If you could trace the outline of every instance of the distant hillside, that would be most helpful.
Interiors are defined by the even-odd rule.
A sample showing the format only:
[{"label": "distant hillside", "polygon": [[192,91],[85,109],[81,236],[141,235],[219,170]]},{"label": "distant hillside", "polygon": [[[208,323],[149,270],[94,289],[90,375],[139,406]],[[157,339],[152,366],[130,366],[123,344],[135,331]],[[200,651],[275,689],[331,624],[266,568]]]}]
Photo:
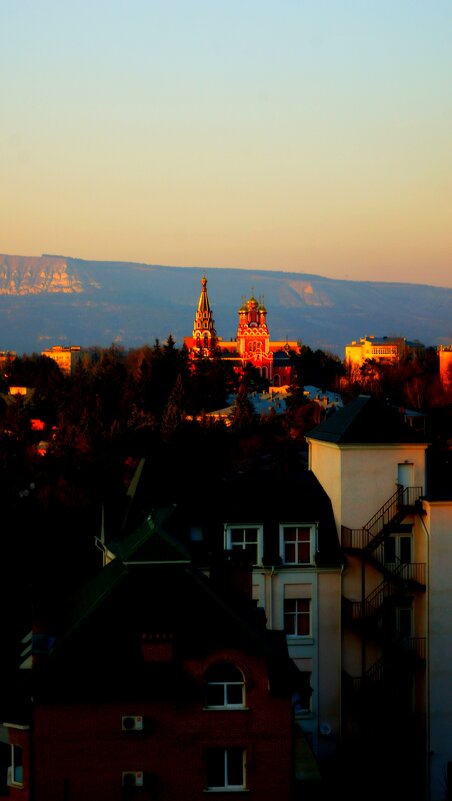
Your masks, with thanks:
[{"label": "distant hillside", "polygon": [[89,261],[54,255],[35,257],[0,255],[0,350],[15,350],[19,353],[39,352],[44,348],[55,344],[108,346],[115,342],[128,348],[165,339],[171,332],[179,346],[191,332],[203,274],[207,275],[209,295],[218,335],[226,339],[234,338],[238,321],[237,312],[244,296],[264,297],[271,337],[275,339],[297,339],[314,349],[319,348],[336,353],[343,359],[345,343],[365,335],[396,335],[419,340],[430,346],[452,342],[452,289],[404,283],[361,282],[330,279],[315,275],[272,271],[218,268],[175,267],[134,263]]}]

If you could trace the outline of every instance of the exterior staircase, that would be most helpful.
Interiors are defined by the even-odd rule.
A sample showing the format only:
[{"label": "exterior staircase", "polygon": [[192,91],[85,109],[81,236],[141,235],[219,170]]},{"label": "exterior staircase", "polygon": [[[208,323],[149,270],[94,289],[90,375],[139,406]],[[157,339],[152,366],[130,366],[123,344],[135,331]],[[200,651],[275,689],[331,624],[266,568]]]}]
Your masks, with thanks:
[{"label": "exterior staircase", "polygon": [[399,600],[406,596],[406,592],[421,592],[426,590],[426,564],[409,562],[393,556],[390,563],[385,558],[385,541],[390,535],[399,531],[411,530],[411,524],[402,524],[408,514],[422,514],[422,487],[405,487],[398,485],[396,491],[369,521],[362,528],[352,529],[342,526],[342,546],[345,552],[361,556],[363,561],[374,565],[383,576],[382,580],[363,600],[355,601],[342,597],[342,614],[345,625],[354,630],[363,638],[371,639],[381,647],[382,656],[358,678],[345,677],[348,686],[361,695],[370,692],[374,695],[377,687],[383,685],[400,670],[415,669],[417,665],[425,663],[425,638],[405,636],[395,628],[388,626],[388,616]]},{"label": "exterior staircase", "polygon": [[401,521],[410,513],[414,512],[421,513],[422,509],[420,501],[423,491],[422,487],[404,487],[398,484],[396,491],[364,526],[358,529],[351,529],[343,525],[341,531],[342,535],[341,540],[343,549],[365,551],[369,553],[375,550],[388,534],[392,533],[394,526]]}]

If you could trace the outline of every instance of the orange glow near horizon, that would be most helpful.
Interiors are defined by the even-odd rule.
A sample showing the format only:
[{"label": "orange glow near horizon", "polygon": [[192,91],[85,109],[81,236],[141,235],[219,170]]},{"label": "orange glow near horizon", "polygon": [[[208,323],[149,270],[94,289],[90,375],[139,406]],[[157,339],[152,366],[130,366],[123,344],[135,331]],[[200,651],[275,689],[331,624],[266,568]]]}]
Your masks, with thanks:
[{"label": "orange glow near horizon", "polygon": [[448,40],[452,11],[443,4],[413,5],[408,16],[400,5],[384,0],[376,6],[330,0],[326,17],[322,3],[264,4],[251,0],[245,9],[235,0],[226,5],[176,1],[170,4],[132,0],[128,8],[113,3],[106,20],[101,0],[75,6],[43,2],[11,5],[4,17],[2,54],[7,87],[3,98],[0,216],[0,249],[5,254],[37,256],[45,252],[96,260],[130,261],[172,266],[227,267],[311,273],[342,279],[396,281],[452,286],[452,165],[450,144],[452,51]]}]

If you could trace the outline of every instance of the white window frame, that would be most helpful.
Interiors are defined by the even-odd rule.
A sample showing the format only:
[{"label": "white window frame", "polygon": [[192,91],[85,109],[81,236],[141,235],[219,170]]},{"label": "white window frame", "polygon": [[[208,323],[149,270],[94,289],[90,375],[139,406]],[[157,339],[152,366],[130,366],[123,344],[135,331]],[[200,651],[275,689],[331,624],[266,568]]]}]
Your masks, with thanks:
[{"label": "white window frame", "polygon": [[[207,751],[222,751],[224,762],[224,783],[216,785],[208,785],[206,779],[206,790],[214,792],[223,791],[223,792],[240,791],[246,789],[246,753],[245,749],[235,748],[212,748]],[[228,775],[228,753],[231,751],[241,751],[242,757],[242,784],[229,784]]]},{"label": "white window frame", "polygon": [[[304,598],[283,598],[283,620],[286,637],[291,640],[296,638],[298,639],[311,637],[312,627],[312,598],[302,597]],[[309,622],[308,631],[306,634],[298,634],[297,631],[298,627],[297,623],[299,616],[300,618],[307,617]],[[295,629],[294,633],[289,633],[286,629],[286,614],[293,614],[293,618],[295,622],[294,629]],[[290,601],[295,602],[296,607],[294,613],[290,612],[286,612],[286,602]],[[299,611],[297,607],[299,601],[308,602],[308,611]]]},{"label": "white window frame", "polygon": [[[22,746],[16,744],[10,743],[10,764],[8,768],[7,775],[7,785],[14,787],[23,787],[23,755],[24,751]],[[20,767],[16,765],[15,753],[16,749],[20,750],[21,756],[21,762]],[[21,773],[20,778],[16,778],[16,771],[20,768]]]},{"label": "white window frame", "polygon": [[245,536],[243,539],[243,543],[241,547],[236,543],[234,546],[232,533],[236,531],[240,531],[244,532],[248,530],[256,530],[257,541],[250,544],[256,544],[257,561],[252,564],[258,566],[262,565],[263,555],[263,526],[260,524],[226,524],[224,528],[224,546],[226,550],[240,551],[241,550],[246,551],[245,545],[246,541]]},{"label": "white window frame", "polygon": [[[245,708],[245,680],[242,671],[235,665],[231,663],[224,663],[225,668],[233,668],[241,676],[240,680],[236,681],[228,679],[209,680],[209,670],[207,674],[206,685],[207,686],[223,687],[223,704],[208,704],[208,697],[206,700],[206,709],[236,710]],[[241,687],[241,699],[240,703],[228,703],[228,687]],[[215,666],[211,669],[218,667],[220,674],[221,665]]]},{"label": "white window frame", "polygon": [[[285,522],[280,524],[280,552],[282,563],[283,565],[294,566],[306,566],[314,564],[314,558],[316,550],[317,530],[317,523],[307,522]],[[293,561],[287,561],[285,557],[285,549],[286,541],[289,545],[289,541],[285,539],[285,530],[290,528],[301,529],[310,529],[309,548],[309,562],[301,562],[296,559]],[[291,541],[290,544],[295,544],[295,548],[298,542],[304,541],[297,538],[295,541]]]}]

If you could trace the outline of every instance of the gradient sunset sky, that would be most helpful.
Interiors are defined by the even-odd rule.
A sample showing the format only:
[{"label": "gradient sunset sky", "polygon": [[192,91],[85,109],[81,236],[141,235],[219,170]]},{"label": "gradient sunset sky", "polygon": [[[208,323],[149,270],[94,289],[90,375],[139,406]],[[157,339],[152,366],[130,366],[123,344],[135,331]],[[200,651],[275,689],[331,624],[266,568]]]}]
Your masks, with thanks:
[{"label": "gradient sunset sky", "polygon": [[181,266],[254,268],[313,273],[334,278],[422,283],[452,287],[452,0],[67,0],[0,0],[0,253],[27,255],[54,253],[83,258]]}]

